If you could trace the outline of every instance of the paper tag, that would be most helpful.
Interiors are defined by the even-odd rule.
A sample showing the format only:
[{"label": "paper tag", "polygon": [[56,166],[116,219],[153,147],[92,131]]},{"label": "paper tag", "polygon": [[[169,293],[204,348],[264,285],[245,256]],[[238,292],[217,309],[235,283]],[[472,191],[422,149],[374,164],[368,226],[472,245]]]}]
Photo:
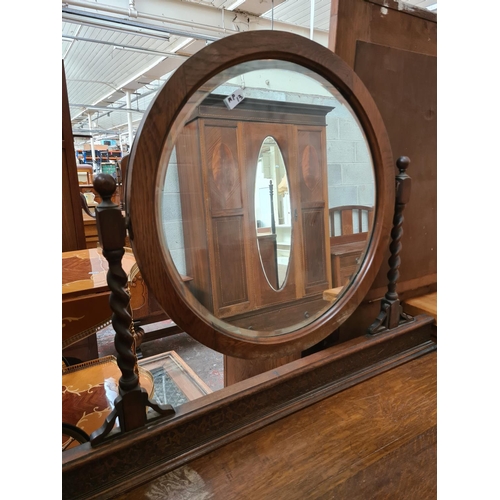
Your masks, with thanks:
[{"label": "paper tag", "polygon": [[243,92],[242,89],[238,89],[230,95],[224,99],[224,102],[227,108],[231,110],[235,108],[244,98]]}]

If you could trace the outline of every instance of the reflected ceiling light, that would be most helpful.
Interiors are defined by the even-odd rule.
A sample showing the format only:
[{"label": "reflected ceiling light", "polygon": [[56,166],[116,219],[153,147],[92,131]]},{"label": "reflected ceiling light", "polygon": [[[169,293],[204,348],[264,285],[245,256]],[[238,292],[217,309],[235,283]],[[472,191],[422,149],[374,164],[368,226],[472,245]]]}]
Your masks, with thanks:
[{"label": "reflected ceiling light", "polygon": [[245,2],[245,0],[236,0],[229,6],[224,9],[227,10],[231,11],[235,9]]},{"label": "reflected ceiling light", "polygon": [[426,9],[431,11],[436,10],[437,10],[437,3],[430,5],[426,7]]}]

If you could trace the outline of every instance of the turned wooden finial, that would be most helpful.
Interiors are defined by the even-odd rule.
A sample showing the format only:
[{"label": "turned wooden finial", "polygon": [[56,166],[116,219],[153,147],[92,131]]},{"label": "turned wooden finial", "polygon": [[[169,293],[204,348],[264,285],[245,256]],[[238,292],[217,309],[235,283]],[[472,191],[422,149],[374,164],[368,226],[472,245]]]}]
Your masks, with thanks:
[{"label": "turned wooden finial", "polygon": [[116,181],[111,175],[107,174],[99,174],[94,177],[94,181],[93,184],[95,189],[99,194],[104,202],[109,202],[115,191],[116,187]]},{"label": "turned wooden finial", "polygon": [[381,303],[381,310],[375,321],[369,328],[369,333],[374,334],[379,333],[387,329],[391,329],[396,327],[401,323],[409,320],[409,316],[403,313],[396,288],[399,277],[399,269],[401,261],[400,254],[402,247],[401,241],[403,234],[403,230],[402,226],[404,221],[403,212],[406,205],[409,202],[411,189],[411,178],[405,173],[410,164],[410,159],[406,156],[400,156],[396,162],[399,172],[396,176],[396,191],[395,208],[391,233],[391,242],[389,247],[390,251],[388,278],[388,289]]}]

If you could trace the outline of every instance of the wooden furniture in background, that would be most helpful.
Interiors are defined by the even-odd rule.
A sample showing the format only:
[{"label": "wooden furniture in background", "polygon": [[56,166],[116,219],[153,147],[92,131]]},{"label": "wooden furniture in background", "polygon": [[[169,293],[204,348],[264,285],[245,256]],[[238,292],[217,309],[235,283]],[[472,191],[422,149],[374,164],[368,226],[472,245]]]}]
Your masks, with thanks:
[{"label": "wooden furniture in background", "polygon": [[71,251],[85,248],[85,237],[79,193],[73,135],[71,125],[71,120],[64,67],[64,60],[62,63],[62,252]]},{"label": "wooden furniture in background", "polygon": [[79,164],[81,165],[77,165],[77,169],[78,179],[79,186],[92,186],[93,182],[93,169],[92,165],[83,165]]},{"label": "wooden furniture in background", "polygon": [[[98,357],[97,341],[95,331],[110,323],[111,311],[109,304],[109,290],[106,279],[108,264],[100,249],[85,249],[62,253],[62,343],[63,355],[77,358],[83,361],[94,359]],[[123,267],[128,276],[136,264],[131,249],[124,254]]]},{"label": "wooden furniture in background", "polygon": [[[112,312],[109,305],[110,292],[106,280],[108,264],[100,248],[91,248],[84,250],[62,253],[62,340],[63,356],[74,357],[84,361],[98,358],[96,331],[110,323]],[[178,333],[182,331],[175,323],[163,324],[169,318],[145,285],[131,249],[127,247],[122,261],[123,267],[129,279],[130,302],[135,323],[137,327],[152,325],[142,336],[141,341],[146,342]],[[190,281],[189,277],[183,276],[184,281]]]},{"label": "wooden furniture in background", "polygon": [[[398,292],[402,301],[414,296],[434,292],[437,287],[437,109],[437,14],[394,0],[332,0],[329,39],[329,47],[353,68],[370,92],[381,114],[388,132],[393,153],[396,158],[404,154],[411,158],[412,196],[405,210],[404,234],[402,238],[401,263],[399,270]],[[364,302],[340,328],[339,333],[341,341],[351,338],[370,327],[373,317],[380,308],[379,302],[386,292],[389,252],[388,248],[384,262]]]},{"label": "wooden furniture in background", "polygon": [[373,207],[357,205],[333,207],[329,209],[330,233],[330,247],[332,274],[332,287],[344,287],[350,280],[358,268],[362,257],[367,247],[367,238],[371,230],[373,223]]},{"label": "wooden furniture in background", "polygon": [[[176,144],[186,260],[186,273],[192,277],[189,287],[197,299],[218,318],[223,318],[240,327],[256,330],[282,327],[302,320],[325,306],[322,291],[331,287],[328,227],[326,136],[326,115],[332,107],[245,98],[235,109],[228,110],[221,95],[210,94],[199,105],[184,128]],[[283,156],[291,191],[296,194],[291,200],[293,232],[287,281],[278,288],[276,245],[266,248],[265,237],[258,235],[255,217],[255,182],[260,152],[265,139],[270,136],[276,140]],[[300,351],[284,358],[258,361],[224,357],[225,384],[228,385],[299,358]]]},{"label": "wooden furniture in background", "polygon": [[[283,327],[287,319],[280,317],[279,311],[285,303],[302,312],[313,313],[314,308],[310,300],[305,307],[299,299],[317,296],[318,307],[324,306],[321,296],[324,289],[331,288],[331,278],[328,236],[326,137],[326,114],[333,108],[325,106],[278,102],[246,98],[234,109],[228,110],[223,101],[224,96],[209,94],[195,110],[176,143],[187,274],[193,278],[190,288],[197,299],[218,318],[230,318],[237,326],[256,329],[252,313],[268,313],[267,321]],[[297,194],[292,199],[293,228],[288,277],[279,293],[270,285],[263,269],[256,234],[255,205],[255,183],[259,154],[264,140],[270,136],[276,140],[283,156],[291,191]]]}]

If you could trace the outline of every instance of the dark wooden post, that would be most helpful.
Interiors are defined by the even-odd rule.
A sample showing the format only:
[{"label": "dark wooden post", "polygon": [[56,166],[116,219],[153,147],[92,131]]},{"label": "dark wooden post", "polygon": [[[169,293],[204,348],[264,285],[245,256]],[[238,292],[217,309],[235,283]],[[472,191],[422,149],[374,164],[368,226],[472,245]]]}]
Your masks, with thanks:
[{"label": "dark wooden post", "polygon": [[388,289],[381,303],[381,310],[375,321],[369,328],[369,333],[374,334],[379,333],[387,329],[395,328],[402,322],[408,321],[411,317],[403,313],[396,288],[399,275],[399,269],[401,261],[399,255],[402,247],[401,240],[403,233],[402,225],[404,220],[403,213],[405,206],[409,202],[411,187],[411,178],[406,174],[406,170],[409,166],[411,160],[405,156],[401,156],[396,162],[399,172],[396,178],[396,199],[390,248],[389,269],[387,276],[389,280]]},{"label": "dark wooden post", "polygon": [[119,206],[112,202],[111,198],[116,188],[116,182],[110,174],[98,174],[94,180],[94,187],[103,200],[96,208],[96,218],[99,240],[102,248],[102,252],[108,263],[107,283],[110,290],[110,306],[112,310],[112,324],[116,333],[114,342],[117,353],[117,362],[122,374],[119,381],[119,394],[114,403],[114,409],[108,416],[103,426],[91,435],[91,445],[98,445],[113,428],[118,416],[120,426],[120,432],[126,432],[144,426],[147,421],[146,409],[148,405],[161,415],[171,415],[175,413],[170,405],[161,406],[153,402],[149,401],[147,392],[140,385],[132,317],[130,307],[130,296],[127,288],[128,278],[122,267],[122,258],[125,252],[126,224]]}]

